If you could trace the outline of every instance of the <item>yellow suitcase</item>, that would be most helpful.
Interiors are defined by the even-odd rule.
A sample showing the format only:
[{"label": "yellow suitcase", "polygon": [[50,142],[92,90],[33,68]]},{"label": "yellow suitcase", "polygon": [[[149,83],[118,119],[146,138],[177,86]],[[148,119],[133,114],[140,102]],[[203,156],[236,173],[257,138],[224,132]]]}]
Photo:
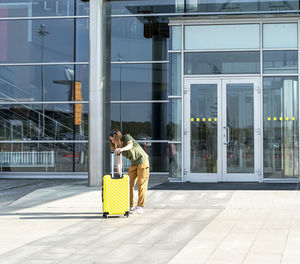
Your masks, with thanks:
[{"label": "yellow suitcase", "polygon": [[103,201],[103,218],[107,218],[112,215],[120,215],[129,216],[130,205],[129,196],[129,176],[122,174],[122,155],[120,156],[121,162],[121,175],[114,174],[114,154],[112,153],[111,161],[112,167],[112,171],[111,175],[105,175],[103,178],[102,199]]}]

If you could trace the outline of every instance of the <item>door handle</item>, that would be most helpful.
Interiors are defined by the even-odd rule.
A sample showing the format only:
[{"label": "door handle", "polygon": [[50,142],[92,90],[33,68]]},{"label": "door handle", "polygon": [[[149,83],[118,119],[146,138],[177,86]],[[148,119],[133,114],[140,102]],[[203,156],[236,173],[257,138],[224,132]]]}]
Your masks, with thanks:
[{"label": "door handle", "polygon": [[223,143],[226,145],[228,145],[230,142],[230,128],[228,126],[224,126],[226,127],[222,127],[226,130],[226,142]]}]

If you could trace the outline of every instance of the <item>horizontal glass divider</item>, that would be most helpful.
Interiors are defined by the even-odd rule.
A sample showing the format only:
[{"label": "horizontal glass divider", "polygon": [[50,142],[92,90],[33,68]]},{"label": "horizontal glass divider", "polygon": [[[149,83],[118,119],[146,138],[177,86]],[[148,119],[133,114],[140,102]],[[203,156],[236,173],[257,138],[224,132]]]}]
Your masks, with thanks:
[{"label": "horizontal glass divider", "polygon": [[262,73],[263,77],[276,77],[287,76],[291,76],[298,77],[298,73],[292,73],[294,74],[290,73],[291,74],[287,73],[279,73],[271,74],[263,73],[263,75]]},{"label": "horizontal glass divider", "polygon": [[170,101],[168,100],[144,100],[146,101],[140,100],[142,101],[111,101],[111,104],[127,103],[167,103]]},{"label": "horizontal glass divider", "polygon": [[60,144],[63,143],[87,143],[90,141],[86,140],[19,140],[13,141],[9,140],[5,141],[4,140],[0,140],[0,144],[7,143],[13,144],[26,143],[47,143],[51,144],[56,143]]},{"label": "horizontal glass divider", "polygon": [[281,14],[292,13],[290,14],[296,13],[294,14],[300,13],[299,9],[295,10],[290,10],[260,11],[252,11],[232,12],[188,12],[168,13],[161,13],[141,14],[115,14],[108,16],[113,18],[132,17],[144,17],[163,16],[169,16],[167,17],[174,16],[208,16],[213,15],[211,16],[222,15],[247,15],[268,14]]},{"label": "horizontal glass divider", "polygon": [[211,75],[185,75],[182,77],[187,78],[194,78],[192,79],[199,78],[228,78],[226,77],[232,78],[236,78],[253,77],[259,77],[262,75],[259,73],[255,74],[221,74],[215,75],[217,74]]},{"label": "horizontal glass divider", "polygon": [[59,174],[71,175],[75,174],[76,175],[86,175],[89,173],[87,172],[79,172],[81,171],[75,172],[46,172],[40,171],[42,172],[30,172],[32,171],[24,172],[14,172],[2,171],[0,175],[0,179],[2,175],[16,174],[17,175],[25,175],[29,174],[38,175],[61,175]]},{"label": "horizontal glass divider", "polygon": [[262,48],[262,51],[296,51],[299,49],[297,48]]},{"label": "horizontal glass divider", "polygon": [[139,143],[167,143],[170,141],[166,140],[135,140]]},{"label": "horizontal glass divider", "polygon": [[168,141],[168,144],[182,144],[182,141]]},{"label": "horizontal glass divider", "polygon": [[181,53],[181,49],[179,50],[168,50],[168,53]]},{"label": "horizontal glass divider", "polygon": [[3,66],[39,66],[46,65],[44,66],[51,65],[87,65],[90,63],[88,62],[46,62],[40,63],[42,62],[30,63],[31,62],[27,63],[26,62],[24,63],[0,63],[0,67]]},{"label": "horizontal glass divider", "polygon": [[190,53],[198,53],[215,52],[247,52],[260,51],[260,49],[258,48],[256,49],[224,49],[218,50],[220,49],[216,50],[183,50],[183,52]]},{"label": "horizontal glass divider", "polygon": [[278,20],[278,16],[272,16],[264,17],[260,16],[242,17],[230,17],[215,19],[215,17],[211,17],[203,18],[200,19],[196,17],[188,17],[183,19],[182,17],[170,17],[169,20],[169,24],[174,23],[178,24],[181,21],[183,26],[196,25],[218,25],[241,24],[248,24],[273,23],[277,24],[286,23],[297,23],[299,19],[299,17],[297,13],[293,15],[283,16],[280,17],[280,20]]},{"label": "horizontal glass divider", "polygon": [[182,26],[182,23],[177,21],[176,19],[178,19],[173,17],[172,19],[175,19],[170,21],[169,21],[168,25],[171,26]]},{"label": "horizontal glass divider", "polygon": [[151,168],[150,167],[150,172],[148,172],[152,175],[167,175],[170,173],[168,172],[151,172]]},{"label": "horizontal glass divider", "polygon": [[29,179],[88,179],[88,172],[4,172],[2,171],[0,175],[1,180],[2,179],[16,179],[20,178]]},{"label": "horizontal glass divider", "polygon": [[173,95],[175,96],[170,95],[169,97],[168,95],[168,99],[182,99],[182,96],[181,95],[177,96]]},{"label": "horizontal glass divider", "polygon": [[2,17],[1,16],[0,21],[11,20],[43,20],[60,19],[89,19],[89,16],[87,15],[82,15],[78,16],[74,15],[76,16],[50,16],[32,17]]},{"label": "horizontal glass divider", "polygon": [[169,63],[169,60],[166,60],[162,61],[111,61],[111,64],[148,64],[161,63],[159,64]]},{"label": "horizontal glass divider", "polygon": [[35,102],[29,101],[23,101],[25,102],[19,101],[0,101],[0,105],[24,105],[41,104],[89,104],[89,101],[33,101]]}]

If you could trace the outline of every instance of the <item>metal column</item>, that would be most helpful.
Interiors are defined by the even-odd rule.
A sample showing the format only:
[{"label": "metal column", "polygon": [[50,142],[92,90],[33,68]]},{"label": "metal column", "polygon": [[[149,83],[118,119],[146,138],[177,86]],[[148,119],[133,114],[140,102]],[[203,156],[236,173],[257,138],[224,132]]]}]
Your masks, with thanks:
[{"label": "metal column", "polygon": [[102,186],[102,178],[104,170],[104,98],[104,93],[105,69],[104,71],[105,63],[105,55],[104,51],[105,46],[104,5],[104,0],[90,0],[90,20],[89,24],[90,30],[90,48],[89,81],[89,172],[88,176],[89,182],[89,186]]}]

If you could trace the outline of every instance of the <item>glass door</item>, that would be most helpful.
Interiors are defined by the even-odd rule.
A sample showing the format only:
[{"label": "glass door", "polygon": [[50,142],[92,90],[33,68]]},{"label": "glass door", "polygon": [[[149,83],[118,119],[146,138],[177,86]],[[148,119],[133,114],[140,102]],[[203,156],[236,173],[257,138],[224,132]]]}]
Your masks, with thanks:
[{"label": "glass door", "polygon": [[222,149],[220,149],[221,141],[221,133],[222,133],[220,120],[221,118],[221,100],[221,80],[210,80],[188,79],[185,84],[185,91],[184,100],[185,106],[184,111],[184,163],[184,180],[194,182],[216,182],[220,180],[222,163],[220,163]]},{"label": "glass door", "polygon": [[251,79],[217,79],[213,80],[195,79],[187,79],[185,83],[185,96],[184,100],[185,104],[184,141],[184,181],[201,182],[238,181],[260,181],[260,166],[258,158],[260,152],[259,139],[261,134],[260,127],[260,92],[258,79]]},{"label": "glass door", "polygon": [[232,80],[222,80],[222,93],[223,107],[222,111],[223,141],[223,181],[260,181],[260,177],[261,173],[258,159],[260,146],[258,143],[261,133],[259,118],[261,114],[259,101],[260,95],[259,82],[255,79],[236,79]]}]

